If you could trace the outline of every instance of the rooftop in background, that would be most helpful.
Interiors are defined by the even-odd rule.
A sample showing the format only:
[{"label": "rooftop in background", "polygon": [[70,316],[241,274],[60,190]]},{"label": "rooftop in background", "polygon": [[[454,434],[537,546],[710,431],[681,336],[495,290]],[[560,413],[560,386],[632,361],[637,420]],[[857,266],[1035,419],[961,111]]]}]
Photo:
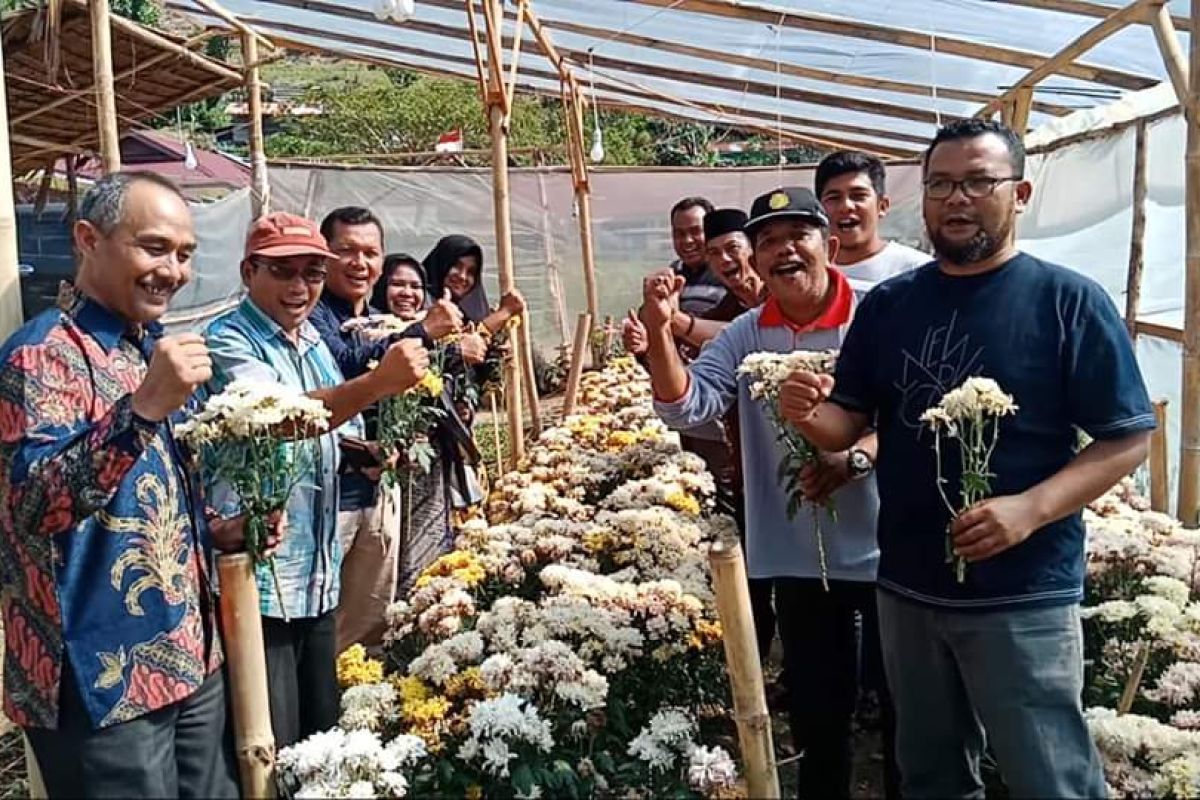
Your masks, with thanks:
[{"label": "rooftop in background", "polygon": [[[128,132],[121,138],[121,155],[123,168],[147,170],[168,178],[175,182],[191,200],[209,199],[250,185],[250,167],[236,159],[218,151],[208,150],[193,145],[196,161],[196,169],[186,168],[186,144],[167,131],[141,130]],[[94,180],[103,173],[99,160],[92,158],[78,169],[78,176],[85,180]],[[65,172],[65,166],[60,165],[59,172]]]},{"label": "rooftop in background", "polygon": [[[84,153],[97,149],[99,137],[92,86],[92,36],[87,3],[82,0],[63,0],[40,7],[7,14],[3,17],[4,62],[14,174],[44,167],[66,153]],[[112,53],[118,124],[125,131],[180,105],[223,94],[243,83],[237,69],[194,52],[190,48],[203,46],[205,35],[187,40],[150,29],[114,14],[112,18]],[[50,18],[50,8],[59,8],[59,20]]]}]

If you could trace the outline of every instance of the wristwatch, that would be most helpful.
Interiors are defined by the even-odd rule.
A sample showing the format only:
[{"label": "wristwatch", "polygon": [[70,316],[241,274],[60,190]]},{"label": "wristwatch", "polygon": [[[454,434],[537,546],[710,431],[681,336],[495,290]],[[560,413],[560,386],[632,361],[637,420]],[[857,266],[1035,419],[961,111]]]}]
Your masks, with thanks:
[{"label": "wristwatch", "polygon": [[874,468],[874,464],[870,456],[865,450],[856,447],[850,449],[847,454],[848,473],[851,480],[856,480],[864,478],[872,472]]}]

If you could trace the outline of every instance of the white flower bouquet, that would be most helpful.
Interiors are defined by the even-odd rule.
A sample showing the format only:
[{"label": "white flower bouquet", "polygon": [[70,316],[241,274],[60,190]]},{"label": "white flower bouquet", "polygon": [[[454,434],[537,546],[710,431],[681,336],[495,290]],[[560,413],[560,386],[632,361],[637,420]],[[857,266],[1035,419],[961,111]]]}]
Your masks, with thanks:
[{"label": "white flower bouquet", "polygon": [[[747,355],[738,368],[738,376],[748,376],[750,398],[765,402],[778,433],[778,440],[785,450],[778,468],[777,478],[789,495],[787,511],[789,518],[793,518],[806,503],[799,477],[803,469],[818,462],[819,450],[806,440],[795,427],[781,416],[779,408],[779,395],[784,382],[791,373],[799,371],[821,374],[831,374],[836,366],[837,351],[794,351],[789,353],[759,352]],[[818,510],[814,504],[814,533],[816,540],[822,584],[828,590],[828,570],[826,550]],[[825,502],[825,511],[836,520],[836,512],[832,497]]]},{"label": "white flower bouquet", "polygon": [[243,380],[232,382],[220,393],[209,398],[201,411],[175,428],[176,437],[198,455],[208,485],[227,485],[237,496],[241,511],[247,516],[245,529],[246,547],[256,564],[269,569],[277,594],[279,589],[273,558],[265,555],[270,516],[285,509],[289,499],[309,469],[316,444],[313,437],[327,431],[330,414],[324,404],[280,384]]},{"label": "white flower bouquet", "polygon": [[[993,379],[973,376],[956,388],[946,393],[938,404],[926,410],[920,420],[933,431],[937,470],[936,484],[940,495],[953,519],[979,501],[991,494],[990,459],[998,442],[1000,418],[1017,413],[1018,408],[1011,395],[1005,393]],[[948,481],[943,472],[942,436],[957,440],[961,459],[959,506],[952,504],[944,490]],[[955,554],[949,526],[946,535],[946,563],[953,564],[957,581],[961,583],[965,581],[967,561]]]}]

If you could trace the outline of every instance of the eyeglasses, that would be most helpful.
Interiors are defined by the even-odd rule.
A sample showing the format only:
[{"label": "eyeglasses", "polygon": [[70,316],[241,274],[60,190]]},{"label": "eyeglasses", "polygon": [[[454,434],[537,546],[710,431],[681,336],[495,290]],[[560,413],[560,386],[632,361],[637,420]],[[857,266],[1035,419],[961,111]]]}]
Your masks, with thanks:
[{"label": "eyeglasses", "polygon": [[1023,179],[1019,176],[1012,176],[1000,178],[994,177],[981,176],[968,178],[961,180],[953,180],[946,178],[934,178],[926,180],[923,184],[926,198],[934,200],[943,200],[949,198],[954,192],[956,188],[961,188],[965,196],[972,199],[980,199],[991,195],[1000,184],[1013,181],[1019,181]]},{"label": "eyeglasses", "polygon": [[275,262],[259,260],[251,262],[255,267],[265,269],[271,277],[282,282],[293,282],[298,275],[307,285],[318,285],[326,281],[328,271],[323,267],[312,266],[301,269],[290,268],[282,264]]}]

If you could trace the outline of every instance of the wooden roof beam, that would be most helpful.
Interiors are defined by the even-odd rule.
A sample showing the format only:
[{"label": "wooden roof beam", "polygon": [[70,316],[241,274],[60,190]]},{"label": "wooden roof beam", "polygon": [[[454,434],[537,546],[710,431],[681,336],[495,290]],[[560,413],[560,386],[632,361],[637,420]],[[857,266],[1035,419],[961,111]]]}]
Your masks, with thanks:
[{"label": "wooden roof beam", "polygon": [[[1015,100],[1023,89],[1033,89],[1041,81],[1065,67],[1106,39],[1133,23],[1142,20],[1148,20],[1148,12],[1157,12],[1167,0],[1134,0],[1128,4],[1114,11],[1101,21],[1078,36],[1038,66],[1032,69],[1016,83],[978,111],[975,116],[987,117]],[[1022,127],[1017,133],[1024,133]]]},{"label": "wooden roof beam", "polygon": [[[246,17],[249,22],[271,32],[275,39],[297,49],[320,50],[314,45],[294,41],[285,34],[318,37],[355,46],[376,49],[389,54],[402,54],[433,61],[442,61],[474,71],[474,61],[458,56],[397,44],[381,43],[375,38],[323,31],[315,31],[304,26]],[[923,149],[929,138],[866,127],[819,120],[812,120],[790,115],[757,115],[739,109],[743,119],[756,119],[759,125],[769,126],[779,122],[826,131],[893,140],[897,143],[913,144]],[[596,88],[641,99],[684,105],[697,102],[651,90],[639,85],[596,73]],[[454,70],[439,71],[434,68],[412,65],[402,59],[385,59],[386,66],[404,66],[420,72],[462,77],[462,73]],[[521,72],[529,77],[547,80],[559,80],[558,74],[533,67],[524,67]],[[727,117],[735,114],[715,103],[702,103],[709,113]],[[359,53],[344,53],[347,58],[370,62],[377,61]],[[903,145],[896,144],[893,149],[899,151]],[[627,82],[636,89],[624,88]],[[176,2],[168,2],[168,7],[174,7]],[[537,94],[549,94],[539,90]]]},{"label": "wooden roof beam", "polygon": [[[473,72],[475,65],[472,60],[413,47],[380,42],[376,39],[348,34],[318,31],[302,26],[250,17],[244,17],[248,21],[261,28],[271,31],[275,39],[289,47],[310,51],[320,50],[314,45],[301,43],[275,33],[280,32],[317,37],[356,46],[376,49],[391,54],[400,54],[469,67]],[[929,140],[925,137],[888,131],[862,126],[802,118],[786,114],[780,115],[740,110],[742,116],[758,120],[760,124],[769,126],[777,121],[789,124],[822,129],[834,132],[883,138],[923,147]],[[622,81],[597,73],[597,86],[632,97],[678,103],[687,101],[662,93],[648,91],[643,88],[629,89],[619,85]],[[461,73],[451,70],[442,71],[408,63],[401,59],[387,59],[381,62],[358,53],[346,52],[345,57],[372,63],[384,63],[388,66],[404,66],[424,73],[462,77]],[[547,80],[559,80],[557,73],[526,67],[521,70],[526,75]],[[730,116],[731,112],[715,104],[709,104],[711,108],[719,108],[721,116]],[[177,8],[178,2],[168,2],[168,8]]]},{"label": "wooden roof beam", "polygon": [[[996,4],[1012,5],[1054,11],[1062,13],[1095,18],[1104,18],[1113,10],[1113,6],[1107,6],[1086,0],[990,0]],[[1185,32],[1189,30],[1190,18],[1185,15],[1172,15],[1168,13],[1168,18],[1174,28]],[[1146,20],[1141,20],[1138,24],[1145,24]]]},{"label": "wooden roof beam", "polygon": [[[1032,69],[1036,69],[1047,57],[1043,54],[941,36],[932,37],[927,33],[794,10],[789,8],[735,0],[629,0],[634,3],[679,11],[687,11],[732,19],[756,21],[768,25],[782,25],[800,30],[871,41],[929,51]],[[1147,89],[1159,82],[1154,78],[1100,66],[1073,63],[1061,65],[1056,73],[1069,77],[1130,90]]]}]

